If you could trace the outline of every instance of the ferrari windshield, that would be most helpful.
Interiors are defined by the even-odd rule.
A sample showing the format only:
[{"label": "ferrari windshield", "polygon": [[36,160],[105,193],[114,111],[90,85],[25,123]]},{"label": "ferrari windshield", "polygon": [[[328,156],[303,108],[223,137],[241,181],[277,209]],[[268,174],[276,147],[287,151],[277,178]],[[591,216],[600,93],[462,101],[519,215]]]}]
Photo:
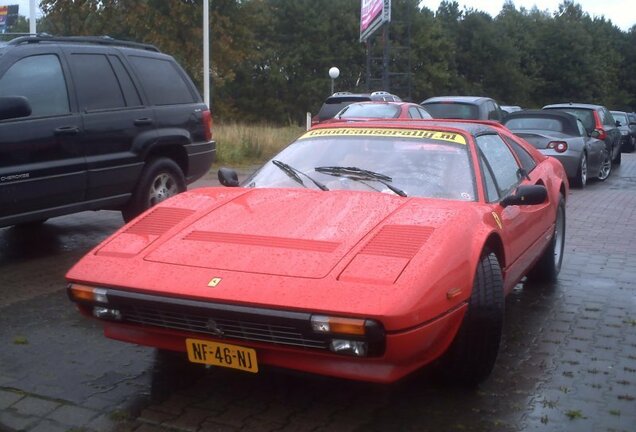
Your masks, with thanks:
[{"label": "ferrari windshield", "polygon": [[354,190],[386,193],[408,197],[430,197],[470,201],[476,198],[474,177],[465,137],[459,134],[436,131],[378,128],[335,128],[310,130],[274,157],[244,183],[245,187],[312,188],[327,192],[335,190]]}]

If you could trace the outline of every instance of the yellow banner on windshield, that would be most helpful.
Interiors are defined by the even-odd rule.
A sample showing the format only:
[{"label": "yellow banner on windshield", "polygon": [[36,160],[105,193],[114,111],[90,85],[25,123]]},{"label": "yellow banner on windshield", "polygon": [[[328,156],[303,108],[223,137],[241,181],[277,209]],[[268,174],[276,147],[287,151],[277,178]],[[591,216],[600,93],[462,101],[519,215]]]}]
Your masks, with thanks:
[{"label": "yellow banner on windshield", "polygon": [[429,139],[449,142],[466,145],[466,140],[463,135],[452,132],[415,129],[368,128],[333,128],[331,129],[319,129],[311,130],[304,134],[299,139],[313,138],[323,136],[363,136],[367,137],[371,136],[384,137],[411,138],[420,139]]}]

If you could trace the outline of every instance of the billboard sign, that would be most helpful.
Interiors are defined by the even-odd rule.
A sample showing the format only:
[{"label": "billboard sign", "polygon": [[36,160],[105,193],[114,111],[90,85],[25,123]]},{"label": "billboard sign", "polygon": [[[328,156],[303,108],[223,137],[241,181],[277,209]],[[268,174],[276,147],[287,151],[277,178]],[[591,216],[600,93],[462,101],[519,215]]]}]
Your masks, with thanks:
[{"label": "billboard sign", "polygon": [[0,6],[0,33],[5,33],[8,27],[12,25],[17,18],[19,5],[12,5],[10,6]]},{"label": "billboard sign", "polygon": [[391,16],[391,0],[361,0],[360,40],[362,42],[366,41],[370,36],[386,22],[390,22]]}]

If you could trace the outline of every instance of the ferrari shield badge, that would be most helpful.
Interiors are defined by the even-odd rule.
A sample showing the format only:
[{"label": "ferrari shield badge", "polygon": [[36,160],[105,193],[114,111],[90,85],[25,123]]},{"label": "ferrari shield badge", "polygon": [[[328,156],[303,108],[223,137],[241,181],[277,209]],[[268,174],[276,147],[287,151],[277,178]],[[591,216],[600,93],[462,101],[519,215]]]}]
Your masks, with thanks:
[{"label": "ferrari shield badge", "polygon": [[216,277],[210,280],[208,284],[208,287],[215,287],[219,285],[222,280],[222,278]]}]

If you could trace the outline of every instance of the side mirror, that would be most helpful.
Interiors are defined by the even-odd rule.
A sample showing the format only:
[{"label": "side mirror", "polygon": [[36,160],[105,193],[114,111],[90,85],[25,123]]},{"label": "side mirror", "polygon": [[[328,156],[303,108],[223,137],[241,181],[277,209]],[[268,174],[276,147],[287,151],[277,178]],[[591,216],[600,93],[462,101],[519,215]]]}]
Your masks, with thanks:
[{"label": "side mirror", "polygon": [[239,186],[238,176],[235,170],[229,168],[221,167],[218,171],[218,177],[219,181],[223,186],[230,187],[235,187]]},{"label": "side mirror", "polygon": [[621,122],[618,120],[616,120],[615,123],[617,127],[618,127],[622,126]]},{"label": "side mirror", "polygon": [[589,133],[590,137],[597,139],[599,139],[600,135],[600,132],[596,129],[595,129]]},{"label": "side mirror", "polygon": [[0,120],[10,119],[30,116],[32,111],[28,99],[22,96],[7,96],[5,97],[0,97]]},{"label": "side mirror", "polygon": [[547,189],[542,185],[523,185],[518,187],[514,193],[505,197],[500,201],[500,205],[504,208],[513,205],[535,205],[544,203],[547,198]]}]

